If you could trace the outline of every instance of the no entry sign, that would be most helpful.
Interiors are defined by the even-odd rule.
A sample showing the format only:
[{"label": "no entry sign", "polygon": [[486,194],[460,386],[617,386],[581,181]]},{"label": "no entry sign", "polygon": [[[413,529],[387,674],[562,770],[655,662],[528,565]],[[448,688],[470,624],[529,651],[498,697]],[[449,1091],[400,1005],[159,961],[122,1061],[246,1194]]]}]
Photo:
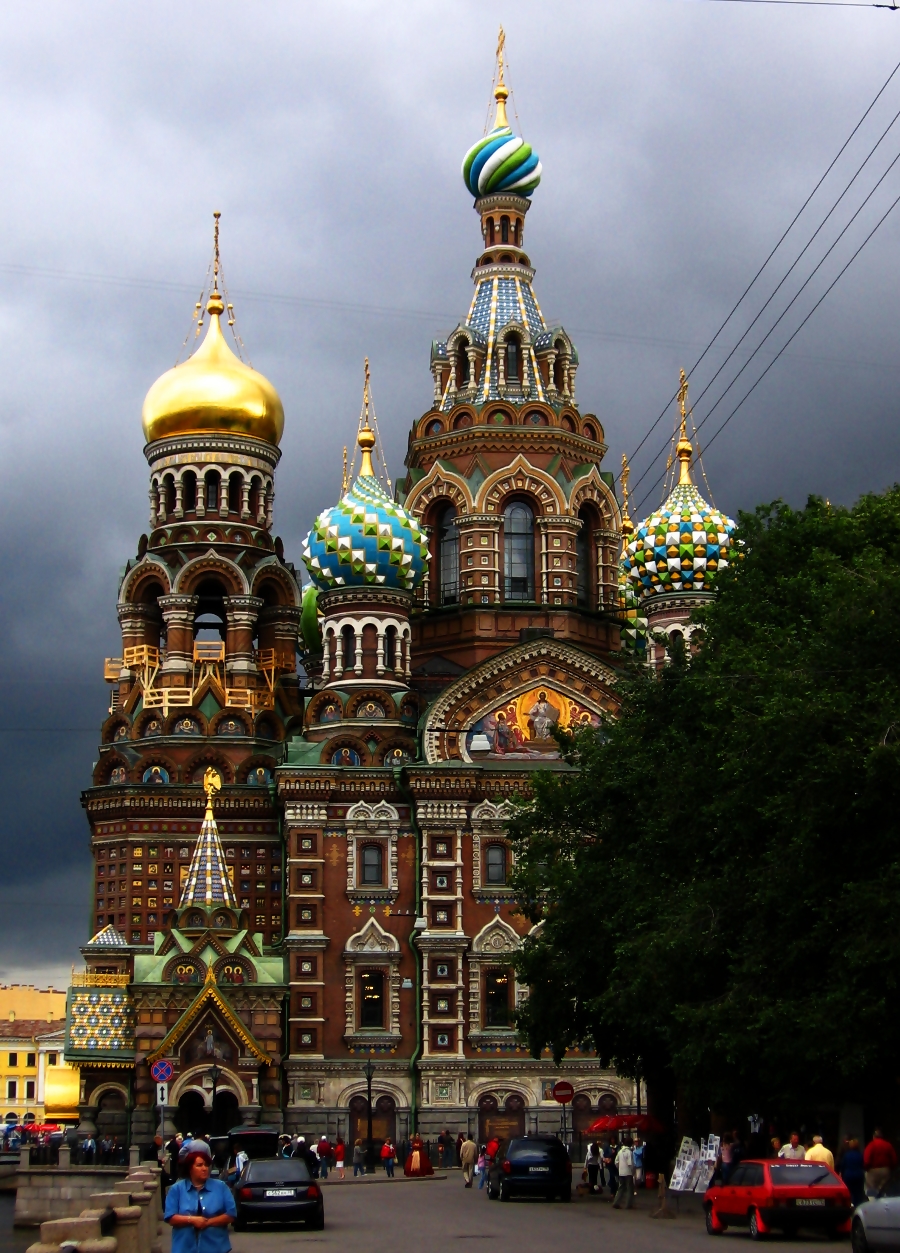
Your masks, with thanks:
[{"label": "no entry sign", "polygon": [[158,1060],[151,1066],[151,1075],[155,1082],[160,1083],[167,1083],[173,1077],[173,1067],[170,1061],[164,1060]]},{"label": "no entry sign", "polygon": [[571,1083],[567,1081],[558,1081],[553,1088],[553,1096],[557,1103],[564,1105],[569,1103],[573,1100],[574,1094],[574,1089]]}]

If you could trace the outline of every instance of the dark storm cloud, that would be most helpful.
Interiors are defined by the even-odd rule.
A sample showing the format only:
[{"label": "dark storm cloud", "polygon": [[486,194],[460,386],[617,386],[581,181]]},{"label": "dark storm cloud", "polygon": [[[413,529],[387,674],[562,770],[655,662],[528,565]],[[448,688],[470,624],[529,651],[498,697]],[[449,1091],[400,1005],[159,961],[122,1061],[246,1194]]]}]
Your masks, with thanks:
[{"label": "dark storm cloud", "polygon": [[[505,20],[518,123],[545,163],[527,230],[543,311],[571,328],[580,349],[579,402],[604,422],[613,462],[632,449],[790,219],[892,67],[894,18],[879,11],[727,5],[688,0],[594,0],[588,3],[331,3],[8,5],[0,15],[0,455],[4,552],[2,612],[3,884],[0,890],[0,975],[64,975],[88,928],[88,844],[78,791],[88,780],[105,703],[100,662],[119,647],[114,607],[118,569],[133,552],[148,515],[140,420],[143,393],[177,355],[208,261],[212,209],[222,209],[225,270],[251,360],[279,387],[287,414],[275,522],[294,561],[312,517],[338,494],[342,445],[353,438],[365,354],[371,358],[375,399],[394,477],[401,469],[408,427],[430,405],[429,340],[466,313],[479,231],[458,171],[463,152],[483,131],[498,21]],[[898,478],[900,443],[895,419],[898,223],[891,219],[713,448],[706,464],[717,502],[731,511],[780,495],[798,503],[812,490],[844,502]],[[860,158],[900,104],[900,77],[858,139]],[[64,279],[45,271],[140,280],[144,285]],[[887,178],[881,208],[900,190],[900,178]],[[694,380],[695,396],[710,376],[715,353]]]}]

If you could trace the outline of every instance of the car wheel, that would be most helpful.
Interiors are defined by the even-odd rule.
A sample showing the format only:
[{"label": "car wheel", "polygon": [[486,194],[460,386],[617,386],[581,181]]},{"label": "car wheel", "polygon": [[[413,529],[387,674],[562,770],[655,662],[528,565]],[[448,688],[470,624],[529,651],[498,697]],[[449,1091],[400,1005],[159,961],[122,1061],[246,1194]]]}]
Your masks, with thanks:
[{"label": "car wheel", "polygon": [[510,1193],[508,1187],[504,1187],[501,1183],[499,1191],[499,1198],[501,1202],[510,1202]]},{"label": "car wheel", "polygon": [[498,1193],[494,1189],[490,1183],[487,1186],[487,1195],[488,1199],[492,1201],[497,1199]]},{"label": "car wheel", "polygon": [[706,1208],[705,1215],[706,1229],[708,1234],[716,1236],[721,1235],[724,1228],[721,1223],[717,1226],[715,1223],[712,1206],[711,1205]]},{"label": "car wheel", "polygon": [[856,1218],[853,1222],[851,1230],[851,1242],[853,1253],[868,1253],[869,1248],[864,1225],[860,1219]]},{"label": "car wheel", "polygon": [[324,1214],[322,1214],[307,1222],[307,1229],[318,1231],[323,1230],[325,1226],[324,1219]]},{"label": "car wheel", "polygon": [[235,1232],[242,1232],[247,1230],[247,1223],[245,1219],[241,1218],[236,1218],[233,1225]]},{"label": "car wheel", "polygon": [[751,1239],[759,1241],[764,1238],[764,1234],[760,1228],[760,1223],[757,1211],[755,1209],[750,1212],[749,1221],[749,1231]]}]

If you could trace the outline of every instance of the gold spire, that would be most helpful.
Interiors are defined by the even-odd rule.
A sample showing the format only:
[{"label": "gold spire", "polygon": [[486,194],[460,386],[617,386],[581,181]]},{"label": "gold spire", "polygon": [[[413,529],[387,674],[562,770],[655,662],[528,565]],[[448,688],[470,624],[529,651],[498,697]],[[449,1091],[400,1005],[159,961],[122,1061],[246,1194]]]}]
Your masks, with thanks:
[{"label": "gold spire", "polygon": [[376,436],[369,423],[370,382],[369,359],[365,357],[365,375],[363,403],[364,407],[364,424],[358,432],[358,444],[362,452],[360,477],[375,477],[374,469],[371,456],[371,452],[376,442]]},{"label": "gold spire", "polygon": [[348,449],[346,444],[343,449],[343,461],[342,484],[341,492],[342,496],[346,494],[349,486],[348,473]]},{"label": "gold spire", "polygon": [[678,485],[692,485],[690,466],[693,452],[692,443],[687,439],[686,425],[688,386],[688,381],[683,367],[680,372],[680,384],[678,392],[678,398],[680,409],[680,426],[679,437],[676,447],[676,455],[680,463]]},{"label": "gold spire", "polygon": [[494,129],[505,128],[509,126],[506,110],[506,103],[509,93],[504,80],[504,63],[505,33],[501,24],[499,31],[497,49],[497,81],[494,93],[497,104],[494,125]]},{"label": "gold spire", "polygon": [[629,515],[629,499],[628,486],[630,475],[630,467],[626,456],[623,452],[622,457],[622,469],[620,477],[622,486],[623,500],[621,533],[625,544],[634,531],[633,523]]},{"label": "gold spire", "polygon": [[219,240],[219,222],[221,215],[221,211],[214,211],[214,253],[213,276],[213,288],[206,309],[209,314],[221,315],[225,311],[225,306],[218,289],[218,282],[220,263]]},{"label": "gold spire", "polygon": [[212,801],[214,796],[221,790],[222,784],[222,778],[218,771],[213,767],[208,767],[204,774],[203,784],[207,799],[206,817],[211,819],[213,816]]}]

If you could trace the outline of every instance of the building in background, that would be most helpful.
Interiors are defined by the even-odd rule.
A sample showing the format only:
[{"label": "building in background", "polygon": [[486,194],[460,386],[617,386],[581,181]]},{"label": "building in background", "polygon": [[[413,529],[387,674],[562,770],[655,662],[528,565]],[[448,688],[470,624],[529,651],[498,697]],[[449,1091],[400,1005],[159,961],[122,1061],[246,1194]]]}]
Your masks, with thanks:
[{"label": "building in background", "polygon": [[78,1119],[78,1073],[64,1058],[66,993],[52,988],[39,989],[32,985],[0,985],[0,1090],[3,1100],[0,1112],[5,1123],[18,1125],[49,1122],[70,1123]]}]

